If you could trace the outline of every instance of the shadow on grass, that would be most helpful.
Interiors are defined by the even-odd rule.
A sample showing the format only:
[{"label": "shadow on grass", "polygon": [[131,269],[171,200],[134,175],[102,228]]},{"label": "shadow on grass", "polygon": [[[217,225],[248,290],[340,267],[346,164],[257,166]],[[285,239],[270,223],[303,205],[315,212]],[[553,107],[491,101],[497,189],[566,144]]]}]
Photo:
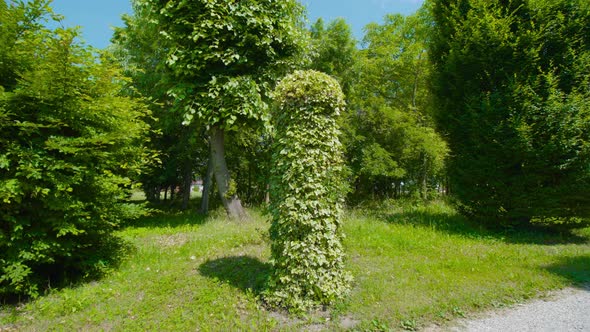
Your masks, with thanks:
[{"label": "shadow on grass", "polygon": [[[85,242],[86,246],[80,246],[76,251],[64,256],[54,255],[52,263],[40,263],[28,262],[27,268],[31,269],[31,276],[24,281],[36,286],[38,290],[38,296],[44,296],[63,289],[72,289],[88,283],[99,281],[118,269],[125,258],[136,252],[136,248],[129,242],[111,234],[104,234],[98,239],[94,238]],[[4,305],[15,308],[22,304],[28,303],[35,298],[23,293],[8,293],[0,292],[0,309]],[[0,332],[4,330],[0,324]]]},{"label": "shadow on grass", "polygon": [[139,218],[135,220],[126,223],[123,227],[126,228],[157,228],[168,227],[173,228],[190,225],[199,225],[203,224],[208,220],[208,216],[203,214],[188,210],[186,211],[169,211],[155,210],[152,215]]},{"label": "shadow on grass", "polygon": [[590,254],[586,255],[571,257],[565,257],[560,259],[555,263],[546,267],[546,269],[550,272],[563,277],[569,280],[576,286],[590,291]]},{"label": "shadow on grass", "polygon": [[429,228],[440,231],[475,239],[490,238],[501,240],[507,243],[522,244],[535,244],[546,245],[569,244],[581,244],[590,242],[588,237],[580,236],[575,234],[570,230],[561,230],[540,226],[529,226],[525,228],[499,229],[490,228],[485,225],[477,223],[456,212],[441,212],[427,211],[427,209],[410,209],[410,211],[404,211],[392,213],[385,213],[381,215],[381,218],[390,223],[412,225]]},{"label": "shadow on grass", "polygon": [[251,292],[258,297],[264,288],[269,277],[271,268],[269,263],[265,263],[254,257],[246,256],[232,256],[230,257],[225,257],[213,260],[209,260],[199,266],[199,271],[203,276],[225,282],[239,289],[244,292]]}]

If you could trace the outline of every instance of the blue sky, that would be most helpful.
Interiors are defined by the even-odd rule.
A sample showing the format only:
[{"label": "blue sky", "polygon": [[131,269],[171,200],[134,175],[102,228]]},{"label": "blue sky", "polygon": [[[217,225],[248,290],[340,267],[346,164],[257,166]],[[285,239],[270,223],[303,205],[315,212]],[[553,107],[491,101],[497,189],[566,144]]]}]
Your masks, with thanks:
[{"label": "blue sky", "polygon": [[422,5],[423,0],[298,0],[308,8],[308,18],[311,23],[315,22],[320,16],[327,22],[340,17],[344,18],[352,28],[356,39],[360,41],[364,35],[363,28],[369,23],[374,22],[381,23],[384,16],[391,13],[412,14]]},{"label": "blue sky", "polygon": [[[54,0],[52,6],[55,12],[64,15],[66,18],[63,23],[66,27],[77,26],[82,26],[82,36],[86,43],[98,48],[105,48],[109,43],[113,26],[122,26],[120,15],[131,12],[131,6],[129,0]],[[342,16],[351,26],[356,38],[360,40],[363,35],[363,27],[370,22],[381,22],[384,15],[390,13],[411,14],[419,8],[424,0],[300,0],[308,9],[308,17],[310,22],[314,22],[317,18],[322,17],[326,22]]]}]

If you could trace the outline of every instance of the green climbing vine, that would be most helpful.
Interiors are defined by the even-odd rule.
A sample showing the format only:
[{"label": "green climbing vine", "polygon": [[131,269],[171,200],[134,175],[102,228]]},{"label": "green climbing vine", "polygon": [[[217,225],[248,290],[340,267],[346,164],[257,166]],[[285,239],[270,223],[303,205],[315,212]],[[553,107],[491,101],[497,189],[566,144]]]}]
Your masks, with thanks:
[{"label": "green climbing vine", "polygon": [[325,74],[315,71],[298,71],[283,79],[278,85],[274,95],[276,103],[273,118],[276,133],[273,150],[273,166],[271,182],[271,212],[273,220],[270,231],[273,270],[265,299],[272,306],[286,307],[293,312],[301,312],[318,306],[332,303],[348,291],[351,278],[344,269],[340,227],[340,217],[346,185],[342,178],[344,170],[341,147],[338,137],[337,117],[345,106],[343,93],[337,81]]}]

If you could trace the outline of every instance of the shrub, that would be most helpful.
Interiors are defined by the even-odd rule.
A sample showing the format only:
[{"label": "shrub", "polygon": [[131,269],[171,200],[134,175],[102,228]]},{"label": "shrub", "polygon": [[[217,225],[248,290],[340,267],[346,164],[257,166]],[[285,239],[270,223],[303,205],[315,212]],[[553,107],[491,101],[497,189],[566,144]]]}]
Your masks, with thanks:
[{"label": "shrub", "polygon": [[461,1],[433,1],[433,15],[437,28],[432,40],[431,54],[435,67],[433,80],[438,106],[435,118],[448,141],[451,152],[448,165],[450,190],[463,213],[481,222],[503,226],[528,226],[536,220],[564,222],[573,226],[590,217],[590,103],[590,2],[582,0],[537,1],[461,0]]},{"label": "shrub", "polygon": [[0,64],[2,72],[16,71],[0,79],[0,297],[11,295],[37,296],[42,286],[73,276],[89,276],[108,268],[121,243],[111,233],[121,220],[137,213],[137,208],[125,204],[132,177],[137,174],[145,157],[145,152],[141,146],[143,134],[149,129],[141,119],[146,115],[144,106],[136,101],[120,96],[125,81],[105,58],[98,62],[92,52],[75,43],[76,31],[60,29],[53,31],[44,28],[39,22],[49,10],[44,1],[30,1],[11,4],[0,8],[3,24],[0,28],[0,39],[8,43],[0,46]]}]

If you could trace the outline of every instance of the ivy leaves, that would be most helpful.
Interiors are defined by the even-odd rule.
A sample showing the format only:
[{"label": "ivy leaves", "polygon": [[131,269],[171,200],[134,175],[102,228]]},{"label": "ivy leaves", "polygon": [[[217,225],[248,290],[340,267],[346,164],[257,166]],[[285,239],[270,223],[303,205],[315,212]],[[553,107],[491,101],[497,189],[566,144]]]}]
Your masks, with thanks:
[{"label": "ivy leaves", "polygon": [[273,167],[271,181],[271,210],[273,221],[271,228],[273,272],[265,300],[272,305],[286,307],[295,312],[301,312],[322,304],[329,304],[346,294],[351,277],[344,271],[340,228],[340,217],[345,190],[343,176],[344,168],[336,121],[336,117],[344,107],[344,97],[336,80],[325,74],[315,71],[298,71],[282,79],[275,91],[276,109],[273,114],[276,133],[273,148]]}]

